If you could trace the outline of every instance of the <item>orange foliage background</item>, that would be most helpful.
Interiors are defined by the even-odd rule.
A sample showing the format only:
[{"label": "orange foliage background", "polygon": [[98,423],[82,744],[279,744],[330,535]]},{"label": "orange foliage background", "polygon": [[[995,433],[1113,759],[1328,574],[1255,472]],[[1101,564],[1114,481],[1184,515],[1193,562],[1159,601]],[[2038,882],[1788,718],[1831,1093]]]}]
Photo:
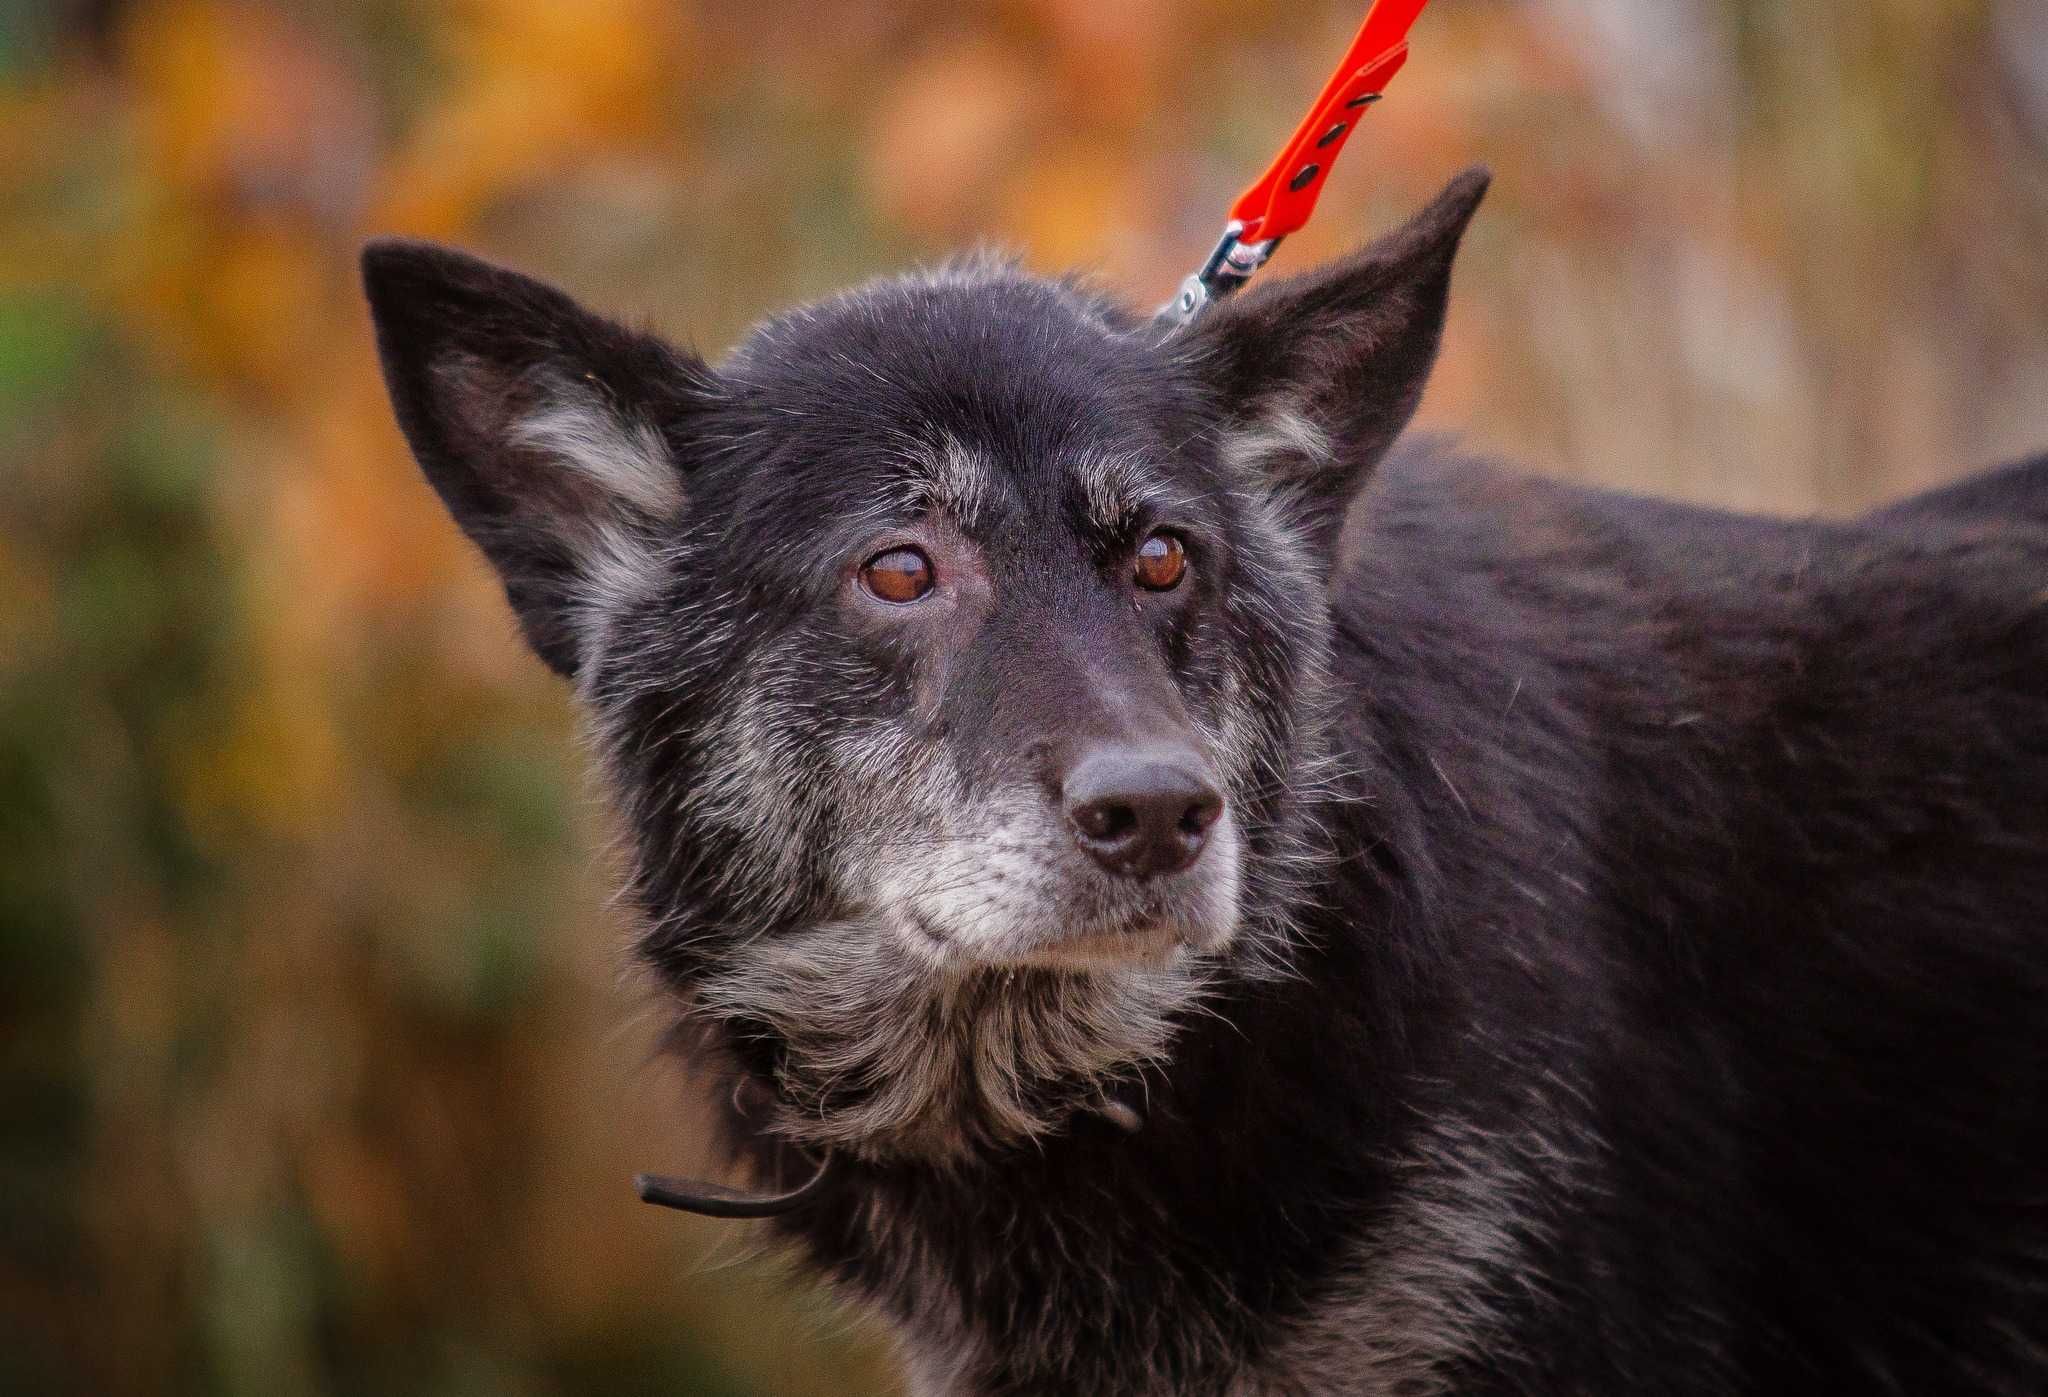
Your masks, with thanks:
[{"label": "orange foliage background", "polygon": [[[1008,244],[1041,268],[1087,267],[1143,305],[1161,300],[1210,244],[1230,195],[1264,165],[1357,25],[1363,5],[1240,0],[1043,0],[802,6],[747,0],[14,1],[0,11],[0,1391],[116,1393],[846,1392],[892,1390],[880,1341],[710,1225],[641,1208],[626,1187],[633,1170],[697,1162],[682,1083],[646,1059],[657,1019],[620,977],[619,941],[563,691],[523,654],[493,586],[416,475],[386,411],[354,278],[359,241],[392,230],[461,242],[716,351],[765,310],[976,240]],[[1416,58],[1340,164],[1318,216],[1268,274],[1311,264],[1401,217],[1465,162],[1490,162],[1499,180],[1463,260],[1447,350],[1423,419],[1552,472],[1744,507],[1845,511],[2048,441],[2048,2],[2023,0],[1438,0],[1416,31]]]}]

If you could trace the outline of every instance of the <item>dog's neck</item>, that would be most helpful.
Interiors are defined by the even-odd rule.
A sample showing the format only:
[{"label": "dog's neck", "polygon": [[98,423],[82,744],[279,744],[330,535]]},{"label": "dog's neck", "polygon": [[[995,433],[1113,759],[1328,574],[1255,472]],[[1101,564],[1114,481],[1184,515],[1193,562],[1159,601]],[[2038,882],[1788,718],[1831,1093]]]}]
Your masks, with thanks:
[{"label": "dog's neck", "polygon": [[[1337,1188],[1348,1206],[1369,1209],[1391,1186],[1384,1166],[1421,1115],[1406,1108],[1418,1042],[1370,1009],[1380,966],[1370,940],[1308,916],[1290,977],[1220,976],[1201,1010],[1179,1021],[1168,1051],[1123,1080],[1138,1127],[1076,1093],[1055,1127],[1027,1140],[939,1156],[900,1151],[840,1153],[817,1200],[773,1223],[850,1291],[894,1316],[914,1361],[940,1380],[932,1390],[1100,1390],[1132,1360],[1117,1344],[1138,1343],[1160,1392],[1213,1388],[1215,1374],[1257,1348],[1261,1326],[1316,1280],[1325,1261],[1317,1220],[1297,1215],[1304,1198],[1327,1203]],[[786,1187],[805,1171],[773,1136],[737,1122],[759,1178]],[[1315,1101],[1342,1100],[1375,1117],[1371,1131],[1318,1129],[1311,1120]],[[1022,1331],[1037,1337],[1012,1352],[1004,1337]]]}]

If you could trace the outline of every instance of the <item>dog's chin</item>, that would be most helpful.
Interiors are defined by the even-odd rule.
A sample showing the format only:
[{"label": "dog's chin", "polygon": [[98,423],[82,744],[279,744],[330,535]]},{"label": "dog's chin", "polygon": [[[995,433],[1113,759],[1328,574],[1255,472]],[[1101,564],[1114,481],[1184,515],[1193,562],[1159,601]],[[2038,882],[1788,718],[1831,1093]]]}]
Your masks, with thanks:
[{"label": "dog's chin", "polygon": [[1102,970],[1128,966],[1160,968],[1194,952],[1193,943],[1179,931],[1161,924],[1141,924],[1130,928],[1036,938],[1006,949],[991,963],[1067,970]]},{"label": "dog's chin", "polygon": [[1161,917],[1135,918],[1127,922],[1082,928],[1020,928],[996,935],[982,928],[971,934],[956,934],[912,912],[908,936],[921,957],[936,968],[956,970],[979,968],[1028,968],[1100,973],[1126,969],[1164,969],[1196,957],[1218,954],[1230,943],[1234,927],[1189,927]]}]

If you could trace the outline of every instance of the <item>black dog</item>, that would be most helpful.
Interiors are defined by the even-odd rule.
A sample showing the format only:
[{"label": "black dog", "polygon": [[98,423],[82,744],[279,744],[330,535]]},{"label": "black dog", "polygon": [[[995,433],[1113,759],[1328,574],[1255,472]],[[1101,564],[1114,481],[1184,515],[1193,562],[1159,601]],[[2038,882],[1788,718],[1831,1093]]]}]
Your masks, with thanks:
[{"label": "black dog", "polygon": [[918,1391],[987,1393],[2048,1392],[2048,458],[1840,524],[1753,519],[1520,479],[1427,447],[1397,446],[1437,350],[1455,246],[1486,185],[1470,174],[1400,231],[1344,262],[1247,291],[1172,338],[1091,292],[982,262],[876,284],[768,321],[716,368],[515,275],[428,245],[379,243],[365,261],[397,417],[435,488],[496,567],[534,649],[577,686],[632,839],[643,954],[672,992],[694,1059],[742,1082],[726,1124],[759,1179],[786,1187],[828,1156],[827,1177],[776,1224],[835,1285],[891,1320]]}]

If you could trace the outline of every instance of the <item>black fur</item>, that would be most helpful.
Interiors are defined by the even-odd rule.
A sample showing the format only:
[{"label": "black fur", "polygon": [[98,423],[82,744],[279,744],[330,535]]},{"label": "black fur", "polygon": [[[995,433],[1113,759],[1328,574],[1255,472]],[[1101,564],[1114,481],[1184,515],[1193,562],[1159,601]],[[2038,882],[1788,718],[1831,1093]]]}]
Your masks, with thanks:
[{"label": "black fur", "polygon": [[[715,371],[468,260],[407,244],[372,251],[368,279],[399,415],[443,497],[492,553],[541,653],[577,679],[634,838],[644,953],[686,1012],[689,1052],[750,1082],[726,1124],[764,1182],[796,1179],[791,1140],[835,1148],[823,1194],[773,1226],[846,1292],[892,1320],[919,1388],[984,1393],[2044,1391],[2048,1374],[2048,456],[1845,522],[1763,520],[1520,478],[1424,442],[1394,447],[1433,357],[1453,249],[1484,185],[1474,178],[1354,262],[1250,291],[1174,344],[1092,294],[993,268],[874,288],[767,325]],[[1100,1076],[1030,1075],[1003,1104],[968,1083],[867,1137],[830,1134],[898,1087],[867,1058],[833,1078],[761,972],[761,1012],[704,1008],[722,972],[783,947],[801,972],[815,928],[874,914],[867,878],[939,815],[901,812],[857,754],[905,752],[904,802],[935,785],[919,754],[949,753],[972,805],[1052,779],[1070,733],[1115,730],[1104,685],[1212,741],[1244,840],[1238,933],[1169,997],[1170,1050],[1105,1056]],[[631,585],[566,603],[586,554],[547,525],[547,510],[615,510],[588,488],[520,489],[545,463],[451,444],[447,404],[498,404],[472,438],[486,440],[545,383],[597,383],[582,409],[652,426],[673,459],[683,503],[617,517],[640,555]],[[922,510],[904,464],[952,445],[992,465],[1003,489],[928,526],[984,584],[923,632],[858,610],[844,561]],[[895,1006],[928,1017],[927,1060],[1053,1030],[1117,972],[1026,961],[960,970],[942,999],[906,970]],[[1197,572],[1164,602],[1118,590],[1131,541],[1162,519],[1186,530]],[[1105,520],[1079,502],[1076,460],[1134,461],[1130,518]],[[1110,907],[1119,893],[1060,872],[1067,907]]]}]

